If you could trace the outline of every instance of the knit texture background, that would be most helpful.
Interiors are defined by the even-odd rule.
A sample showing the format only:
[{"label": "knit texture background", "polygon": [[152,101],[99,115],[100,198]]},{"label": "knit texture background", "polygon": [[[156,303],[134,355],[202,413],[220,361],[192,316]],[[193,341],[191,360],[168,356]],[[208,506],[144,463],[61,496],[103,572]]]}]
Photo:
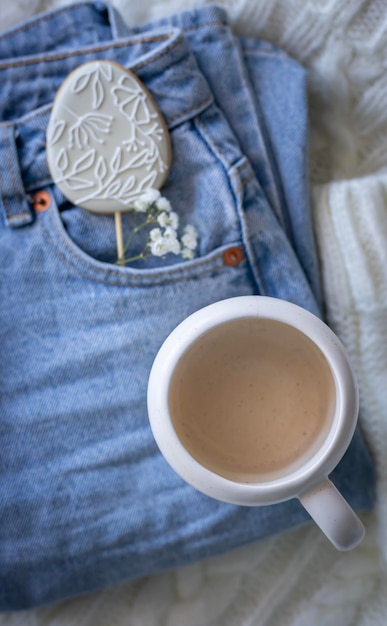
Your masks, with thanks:
[{"label": "knit texture background", "polygon": [[[387,620],[387,148],[387,0],[223,0],[218,3],[227,10],[237,33],[265,39],[282,47],[309,70],[310,126],[310,166],[313,213],[319,252],[328,321],[347,347],[358,375],[361,395],[361,426],[377,466],[377,504],[375,512],[363,516],[367,531],[366,541],[351,553],[338,553],[314,526],[310,526],[177,571],[163,574],[66,602],[59,605],[18,614],[0,616],[0,626],[308,626],[386,626]],[[112,0],[128,24],[132,25],[198,5],[201,1],[165,0]],[[4,29],[35,13],[64,4],[61,0],[14,0],[1,6],[0,28]]]}]

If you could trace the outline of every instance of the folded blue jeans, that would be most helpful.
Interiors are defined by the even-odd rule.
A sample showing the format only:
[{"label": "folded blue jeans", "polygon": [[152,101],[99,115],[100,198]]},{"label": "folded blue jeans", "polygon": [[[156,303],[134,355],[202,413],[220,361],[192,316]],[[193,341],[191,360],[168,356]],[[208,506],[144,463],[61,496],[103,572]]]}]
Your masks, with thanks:
[{"label": "folded blue jeans", "polygon": [[[286,156],[281,153],[280,130],[273,118],[268,121],[269,81],[263,80],[268,47],[259,42],[235,40],[222,10],[207,6],[130,32],[109,4],[81,2],[41,15],[0,36],[0,340],[2,362],[0,380],[0,610],[16,610],[49,603],[122,581],[189,563],[305,523],[309,517],[296,501],[261,508],[239,507],[211,500],[183,482],[169,467],[154,444],[146,413],[146,386],[153,359],[168,333],[190,313],[215,301],[239,295],[261,294],[290,300],[320,315],[317,280],[312,284],[314,245],[306,213],[304,231],[301,210],[307,212],[307,203],[296,204],[283,177],[297,175],[300,197],[302,160],[294,160],[286,172]],[[149,259],[124,267],[117,265],[114,220],[111,216],[95,215],[70,204],[51,180],[46,160],[45,137],[53,99],[64,78],[79,65],[96,58],[112,60],[134,71],[152,94],[163,115],[171,136],[173,156],[170,173],[162,190],[183,224],[193,224],[199,233],[197,257],[187,261],[179,258]],[[374,470],[359,430],[332,478],[355,509],[370,509],[373,501]],[[225,73],[221,58],[228,47],[228,70],[246,88],[237,94],[243,116],[233,116],[234,93],[216,85],[216,74]],[[287,141],[307,117],[296,102],[286,135]],[[284,54],[270,48],[270,60],[279,76],[286,65]],[[50,199],[47,211],[35,211],[34,196],[43,190]],[[249,134],[260,139],[256,146],[247,139]],[[270,187],[277,176],[279,190]],[[123,227],[130,229],[130,214]],[[213,64],[214,72],[203,70]],[[300,248],[299,238],[307,233]]]}]

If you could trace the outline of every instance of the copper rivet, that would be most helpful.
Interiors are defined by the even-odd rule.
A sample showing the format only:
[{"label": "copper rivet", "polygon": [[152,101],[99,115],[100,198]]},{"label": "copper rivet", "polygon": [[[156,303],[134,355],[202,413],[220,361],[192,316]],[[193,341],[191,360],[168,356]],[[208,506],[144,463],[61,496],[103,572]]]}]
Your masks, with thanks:
[{"label": "copper rivet", "polygon": [[48,192],[44,191],[39,191],[34,194],[33,199],[32,201],[35,212],[42,212],[46,211],[49,207],[51,202],[50,194]]},{"label": "copper rivet", "polygon": [[232,266],[236,266],[240,264],[242,262],[243,258],[243,252],[241,247],[232,247],[225,251],[223,255],[223,258],[225,265]]}]

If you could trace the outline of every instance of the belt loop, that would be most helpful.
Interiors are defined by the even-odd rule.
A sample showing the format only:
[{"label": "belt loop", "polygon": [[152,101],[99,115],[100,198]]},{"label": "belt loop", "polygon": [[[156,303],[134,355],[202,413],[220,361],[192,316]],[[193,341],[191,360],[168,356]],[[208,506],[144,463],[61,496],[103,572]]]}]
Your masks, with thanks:
[{"label": "belt loop", "polygon": [[11,124],[0,124],[0,210],[5,214],[5,223],[11,227],[20,227],[32,223],[34,219],[34,215],[25,193],[19,166],[19,161],[15,138],[15,127]]}]

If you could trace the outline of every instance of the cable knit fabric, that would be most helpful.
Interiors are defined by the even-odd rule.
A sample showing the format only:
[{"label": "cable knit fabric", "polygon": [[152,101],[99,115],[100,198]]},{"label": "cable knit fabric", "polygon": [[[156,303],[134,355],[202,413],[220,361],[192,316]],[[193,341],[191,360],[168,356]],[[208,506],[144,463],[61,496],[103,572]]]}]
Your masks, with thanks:
[{"label": "cable knit fabric", "polygon": [[[229,13],[230,19],[238,34],[263,38],[283,48],[309,70],[310,116],[310,165],[313,213],[320,258],[327,318],[348,349],[359,378],[361,397],[361,425],[377,467],[378,479],[376,512],[362,516],[367,529],[366,541],[351,553],[339,553],[329,546],[319,531],[311,526],[184,568],[49,607],[27,612],[0,616],[0,626],[80,626],[311,626],[384,626],[387,622],[387,185],[387,19],[385,0],[222,0],[221,4]],[[140,4],[128,0],[112,0],[130,26],[201,4],[197,1],[167,0],[143,0]],[[37,12],[64,4],[61,0],[13,1],[2,6],[1,29],[6,28]]]}]

